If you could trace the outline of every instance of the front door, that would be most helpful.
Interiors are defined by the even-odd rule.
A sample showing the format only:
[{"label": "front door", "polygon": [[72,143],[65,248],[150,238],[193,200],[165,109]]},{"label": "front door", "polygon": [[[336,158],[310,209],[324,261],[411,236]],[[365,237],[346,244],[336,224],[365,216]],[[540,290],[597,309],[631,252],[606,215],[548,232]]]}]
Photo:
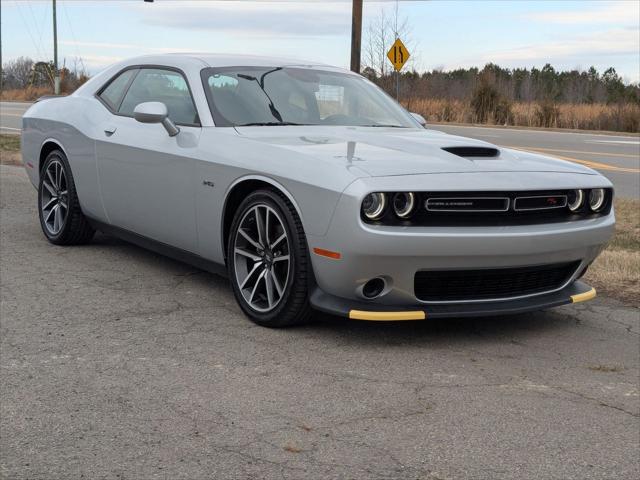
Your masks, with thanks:
[{"label": "front door", "polygon": [[[189,156],[189,151],[197,145],[201,131],[197,114],[185,79],[180,72],[155,68],[141,68],[135,75],[123,97],[114,108],[113,114],[102,127],[96,142],[97,167],[102,197],[107,217],[111,224],[169,245],[191,252],[197,252],[197,238],[194,193],[194,162]],[[149,101],[158,101],[166,104],[171,118],[181,130],[177,136],[171,138],[161,124],[140,124],[133,117],[133,110],[138,104]]]}]

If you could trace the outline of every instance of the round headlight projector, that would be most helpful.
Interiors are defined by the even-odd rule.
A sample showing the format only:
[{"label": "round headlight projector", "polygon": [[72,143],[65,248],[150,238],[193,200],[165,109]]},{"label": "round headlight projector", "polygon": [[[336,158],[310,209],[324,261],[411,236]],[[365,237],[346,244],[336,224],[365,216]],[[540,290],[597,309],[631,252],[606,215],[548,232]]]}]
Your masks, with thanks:
[{"label": "round headlight projector", "polygon": [[589,196],[589,204],[592,211],[597,212],[601,210],[604,206],[606,197],[604,189],[599,188],[597,189],[592,189]]},{"label": "round headlight projector", "polygon": [[578,210],[582,207],[584,199],[584,190],[575,190],[569,194],[568,199],[568,206],[570,211],[574,212]]},{"label": "round headlight projector", "polygon": [[394,211],[397,216],[401,218],[406,218],[410,216],[414,208],[415,204],[415,194],[411,192],[402,192],[400,193],[396,193],[393,198],[393,205]]},{"label": "round headlight projector", "polygon": [[376,220],[382,217],[384,213],[386,206],[387,201],[384,193],[377,192],[375,193],[371,193],[366,196],[363,201],[362,206],[363,213],[365,217],[371,220]]}]

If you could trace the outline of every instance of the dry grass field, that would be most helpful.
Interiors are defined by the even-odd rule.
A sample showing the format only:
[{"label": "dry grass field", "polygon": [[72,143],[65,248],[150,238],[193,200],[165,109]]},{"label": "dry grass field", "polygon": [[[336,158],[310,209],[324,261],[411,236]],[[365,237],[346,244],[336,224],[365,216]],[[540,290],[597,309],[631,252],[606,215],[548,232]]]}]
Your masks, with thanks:
[{"label": "dry grass field", "polygon": [[[562,103],[551,106],[544,106],[534,102],[515,102],[510,104],[511,114],[507,125],[530,127],[544,127],[588,130],[640,132],[640,104],[607,105],[603,103],[587,104],[576,104]],[[402,103],[411,111],[421,114],[429,122],[476,123],[475,114],[470,102],[442,99],[410,99]],[[489,117],[488,124],[505,124],[505,122],[498,122]]]},{"label": "dry grass field", "polygon": [[9,89],[0,91],[0,100],[5,101],[34,101],[45,95],[52,95],[53,91],[48,87],[31,87],[24,89]]},{"label": "dry grass field", "polygon": [[[616,234],[606,249],[590,268],[587,273],[586,280],[595,287],[599,292],[636,306],[640,305],[640,200],[628,199],[616,199],[615,206],[617,223],[616,228]],[[0,135],[0,159],[2,164],[9,165],[21,165],[20,154],[20,140],[18,135]]]}]

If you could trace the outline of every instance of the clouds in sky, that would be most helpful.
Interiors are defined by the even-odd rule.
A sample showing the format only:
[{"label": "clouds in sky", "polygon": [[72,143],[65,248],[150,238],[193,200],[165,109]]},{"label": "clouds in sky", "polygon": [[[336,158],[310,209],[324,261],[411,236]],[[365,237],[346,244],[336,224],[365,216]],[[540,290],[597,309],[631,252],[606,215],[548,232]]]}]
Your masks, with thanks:
[{"label": "clouds in sky", "polygon": [[[81,57],[93,72],[119,59],[144,54],[187,51],[237,52],[302,58],[348,67],[351,21],[351,0],[210,1],[200,0],[157,0],[152,4],[137,0],[58,0],[58,15],[61,58]],[[595,66],[601,70],[613,66],[630,81],[639,81],[640,1],[497,0],[401,1],[400,15],[408,18],[412,31],[411,43],[419,46],[412,54],[418,69],[470,67],[493,62],[505,67],[530,67],[550,63],[560,69]],[[51,0],[1,0],[3,59],[25,55],[39,60],[51,58]],[[363,31],[383,7],[390,16],[395,6],[395,1],[365,0]]]},{"label": "clouds in sky", "polygon": [[159,3],[152,9],[146,9],[143,22],[149,25],[167,27],[178,29],[195,29],[212,32],[231,32],[248,36],[267,36],[271,35],[308,36],[342,35],[350,28],[350,4],[346,2],[329,3],[325,2],[236,2],[225,1],[207,4],[200,1],[186,1],[178,3],[172,2]]}]

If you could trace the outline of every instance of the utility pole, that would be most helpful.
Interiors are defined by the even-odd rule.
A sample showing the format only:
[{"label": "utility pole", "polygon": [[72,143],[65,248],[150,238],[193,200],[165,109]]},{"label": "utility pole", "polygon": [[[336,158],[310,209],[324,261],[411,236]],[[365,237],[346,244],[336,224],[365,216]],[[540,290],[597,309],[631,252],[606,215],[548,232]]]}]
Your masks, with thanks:
[{"label": "utility pole", "polygon": [[58,67],[58,58],[57,35],[57,28],[56,5],[56,0],[52,0],[53,2],[53,30],[54,52],[54,93],[59,96],[60,92],[60,77]]},{"label": "utility pole", "polygon": [[352,9],[352,24],[351,47],[351,56],[350,69],[356,73],[360,73],[361,61],[361,45],[362,23],[363,0],[353,0]]}]

